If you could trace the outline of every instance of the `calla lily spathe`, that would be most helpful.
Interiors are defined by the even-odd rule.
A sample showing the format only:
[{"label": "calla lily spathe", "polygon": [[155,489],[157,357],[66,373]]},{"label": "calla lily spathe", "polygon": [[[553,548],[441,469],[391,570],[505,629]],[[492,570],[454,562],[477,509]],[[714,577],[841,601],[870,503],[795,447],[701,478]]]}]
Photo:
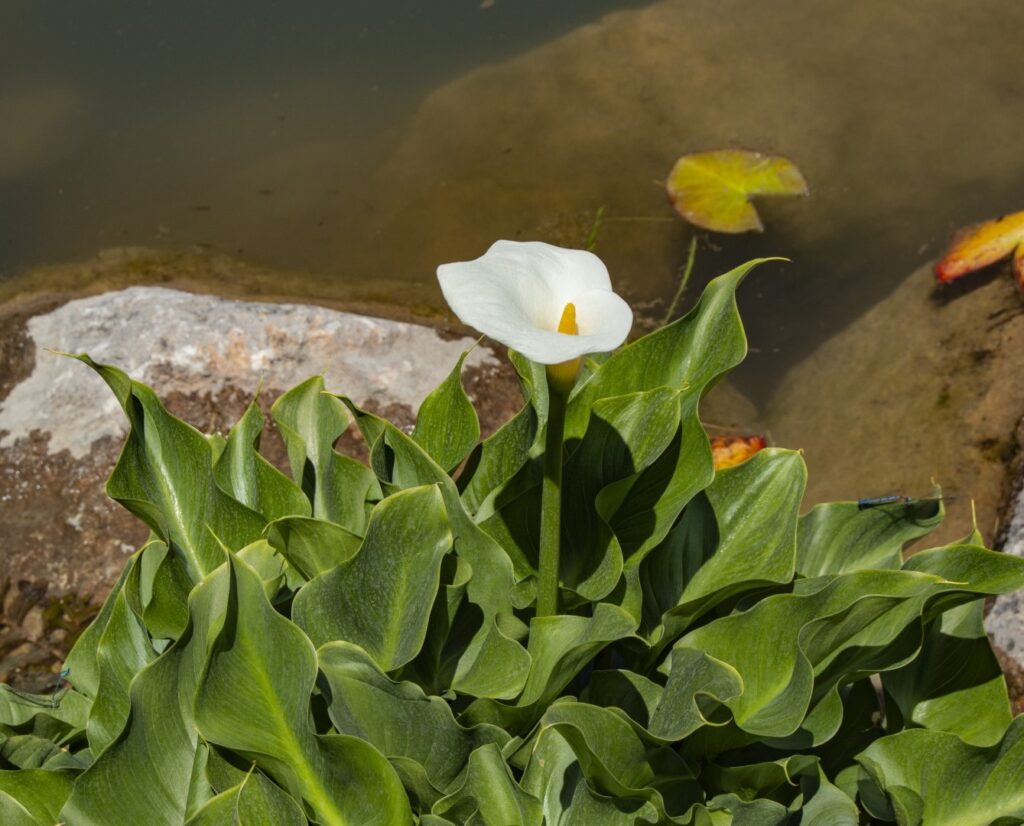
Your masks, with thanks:
[{"label": "calla lily spathe", "polygon": [[[607,269],[598,257],[587,251],[562,248],[540,242],[518,242],[499,240],[481,257],[472,261],[444,264],[437,269],[438,277],[445,299],[458,318],[467,325],[519,352],[534,362],[549,365],[571,361],[589,353],[607,352],[621,345],[630,332],[634,315],[627,303],[613,291]],[[559,323],[568,304],[574,305],[577,334],[559,332]]]}]

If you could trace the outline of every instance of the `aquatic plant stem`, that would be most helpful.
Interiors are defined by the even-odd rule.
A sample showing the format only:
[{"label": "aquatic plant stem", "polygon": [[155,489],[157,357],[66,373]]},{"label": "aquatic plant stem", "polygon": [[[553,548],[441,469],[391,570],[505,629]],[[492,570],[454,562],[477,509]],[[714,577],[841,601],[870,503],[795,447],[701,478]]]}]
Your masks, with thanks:
[{"label": "aquatic plant stem", "polygon": [[697,241],[697,237],[695,233],[691,238],[688,253],[687,261],[676,292],[671,302],[662,325],[670,323],[685,292],[691,275],[695,260]]},{"label": "aquatic plant stem", "polygon": [[548,416],[546,430],[541,505],[537,617],[550,616],[558,613],[561,525],[561,499],[564,429],[567,403],[571,382],[566,386],[565,377],[552,368],[561,368],[565,365],[554,365],[547,370],[548,397]]}]

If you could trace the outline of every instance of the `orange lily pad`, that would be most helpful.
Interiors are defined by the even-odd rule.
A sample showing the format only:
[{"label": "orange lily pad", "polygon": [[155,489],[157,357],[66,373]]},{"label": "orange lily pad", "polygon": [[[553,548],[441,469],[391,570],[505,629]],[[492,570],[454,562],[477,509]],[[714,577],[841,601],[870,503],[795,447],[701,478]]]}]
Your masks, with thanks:
[{"label": "orange lily pad", "polygon": [[946,254],[936,265],[934,271],[939,282],[948,282],[995,263],[1013,253],[1013,269],[1018,283],[1024,290],[1024,210],[973,226],[961,231]]},{"label": "orange lily pad", "polygon": [[702,228],[723,233],[738,233],[763,230],[763,224],[750,199],[757,196],[808,195],[808,188],[802,174],[793,162],[784,157],[743,150],[721,150],[685,155],[677,160],[667,178],[666,189],[670,200],[677,212],[687,221]]},{"label": "orange lily pad", "polygon": [[750,436],[716,436],[711,439],[711,445],[715,471],[737,465],[745,461],[759,451],[767,446],[766,437],[758,435]]}]

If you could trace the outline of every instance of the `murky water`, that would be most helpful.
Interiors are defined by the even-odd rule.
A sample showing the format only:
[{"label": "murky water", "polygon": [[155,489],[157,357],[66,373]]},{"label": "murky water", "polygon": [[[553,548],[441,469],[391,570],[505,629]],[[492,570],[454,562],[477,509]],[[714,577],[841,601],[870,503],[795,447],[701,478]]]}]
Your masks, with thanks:
[{"label": "murky water", "polygon": [[301,295],[343,296],[347,285],[377,280],[430,284],[437,263],[479,255],[497,236],[581,244],[599,206],[606,209],[597,247],[629,299],[655,316],[671,291],[690,236],[656,185],[682,152],[736,145],[789,155],[802,167],[812,187],[810,199],[764,204],[766,234],[736,238],[703,236],[693,288],[747,256],[789,255],[792,265],[766,267],[745,291],[743,307],[755,352],[739,377],[746,391],[762,400],[789,367],[896,287],[908,273],[937,254],[955,227],[1024,207],[1022,4],[1001,0],[880,0],[764,3],[759,0],[671,0],[637,4],[610,0],[419,2],[102,2],[70,4],[54,1],[7,2],[0,7],[0,269],[5,278],[38,263],[87,257],[104,247],[132,244],[184,248],[201,245],[263,264],[309,273],[290,290]]}]

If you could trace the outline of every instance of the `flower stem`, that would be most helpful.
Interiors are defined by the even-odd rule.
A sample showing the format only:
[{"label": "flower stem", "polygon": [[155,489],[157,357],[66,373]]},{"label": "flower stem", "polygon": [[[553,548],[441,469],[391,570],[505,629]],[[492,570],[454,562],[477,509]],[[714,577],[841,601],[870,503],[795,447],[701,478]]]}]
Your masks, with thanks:
[{"label": "flower stem", "polygon": [[567,402],[571,382],[569,386],[549,369],[548,374],[548,415],[545,445],[541,508],[537,617],[558,614],[561,524],[561,494],[563,439]]}]

